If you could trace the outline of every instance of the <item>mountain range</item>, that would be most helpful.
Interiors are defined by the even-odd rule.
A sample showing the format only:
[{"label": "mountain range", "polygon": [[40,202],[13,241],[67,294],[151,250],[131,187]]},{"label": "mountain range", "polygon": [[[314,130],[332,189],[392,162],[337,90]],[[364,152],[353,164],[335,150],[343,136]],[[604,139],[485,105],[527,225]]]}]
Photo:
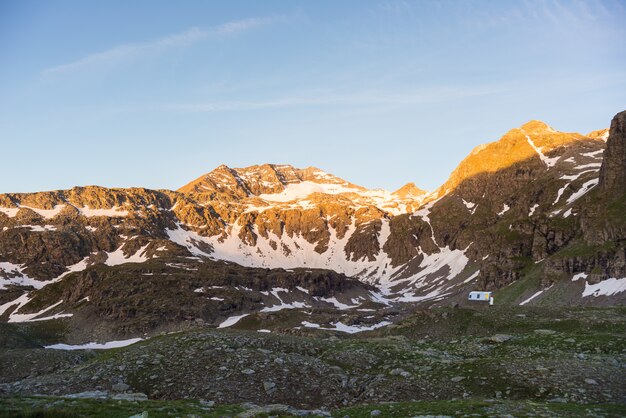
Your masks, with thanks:
[{"label": "mountain range", "polygon": [[559,132],[542,122],[533,120],[504,134],[499,140],[476,147],[437,190],[428,193],[411,182],[393,192],[359,186],[314,167],[301,169],[286,165],[266,164],[242,168],[219,167],[176,190],[116,189],[92,186],[40,193],[10,193],[0,195],[0,319],[11,323],[57,319],[68,322],[70,341],[148,334],[199,324],[226,326],[248,315],[275,312],[285,309],[316,309],[329,312],[325,326],[339,328],[335,312],[354,314],[354,326],[365,329],[390,324],[388,312],[414,306],[464,305],[470,290],[492,291],[499,304],[614,305],[626,302],[626,111],[614,116],[610,128],[585,134]]}]

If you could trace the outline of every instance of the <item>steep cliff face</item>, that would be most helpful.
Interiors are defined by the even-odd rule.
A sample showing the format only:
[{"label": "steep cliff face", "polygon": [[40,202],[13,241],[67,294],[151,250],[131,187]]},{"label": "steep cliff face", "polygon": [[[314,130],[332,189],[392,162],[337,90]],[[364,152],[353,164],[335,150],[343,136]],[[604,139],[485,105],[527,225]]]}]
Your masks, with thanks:
[{"label": "steep cliff face", "polygon": [[[626,228],[624,112],[614,118],[610,132],[602,130],[585,135],[558,132],[541,122],[532,121],[505,134],[500,140],[476,148],[435,193],[427,193],[410,182],[395,192],[361,187],[316,168],[299,169],[285,165],[265,165],[233,169],[223,165],[176,191],[82,187],[64,191],[0,195],[0,314],[19,315],[33,296],[49,292],[75,274],[104,268],[106,278],[122,265],[161,265],[171,258],[191,258],[201,265],[221,261],[243,265],[242,276],[258,277],[262,269],[317,269],[337,272],[327,280],[344,280],[344,275],[378,287],[387,301],[446,303],[471,289],[501,290],[504,296],[515,283],[528,283],[528,289],[511,298],[512,303],[541,289],[576,288],[561,299],[563,303],[594,303],[623,294],[622,279],[626,285]],[[583,293],[616,279],[617,292]]]},{"label": "steep cliff face", "polygon": [[607,142],[607,147],[600,172],[600,189],[607,191],[612,191],[616,193],[626,193],[626,110],[616,115],[612,120],[609,135]]},{"label": "steep cliff face", "polygon": [[[560,268],[583,276],[586,284],[598,285],[605,280],[626,277],[626,112],[621,112],[613,118],[606,142],[606,149],[599,174],[599,183],[597,189],[588,194],[581,202],[580,230],[583,236],[570,247],[564,250],[566,256],[562,257]],[[621,282],[615,283],[618,289]]]}]

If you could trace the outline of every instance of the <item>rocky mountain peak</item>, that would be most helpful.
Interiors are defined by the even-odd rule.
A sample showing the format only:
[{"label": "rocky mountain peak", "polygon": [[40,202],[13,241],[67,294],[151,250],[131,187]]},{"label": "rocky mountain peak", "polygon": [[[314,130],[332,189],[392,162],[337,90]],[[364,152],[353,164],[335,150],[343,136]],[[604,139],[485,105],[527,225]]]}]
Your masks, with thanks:
[{"label": "rocky mountain peak", "polygon": [[617,114],[612,120],[603,161],[600,171],[600,187],[604,190],[612,190],[623,193],[626,192],[626,110]]},{"label": "rocky mountain peak", "polygon": [[610,129],[606,128],[605,129],[595,130],[587,134],[586,137],[593,139],[601,140],[603,141],[607,141],[609,134],[609,130]]},{"label": "rocky mountain peak", "polygon": [[525,141],[534,149],[545,154],[568,143],[585,138],[586,137],[578,133],[572,133],[556,131],[553,128],[541,121],[533,120],[523,125],[515,131],[522,134],[521,139]]},{"label": "rocky mountain peak", "polygon": [[250,191],[239,177],[236,171],[227,166],[222,164],[207,174],[203,175],[177,190],[182,193],[225,193],[233,197],[245,197],[249,195]]},{"label": "rocky mountain peak", "polygon": [[357,191],[365,191],[366,189],[324,171],[315,167],[308,167],[304,169],[299,169],[287,164],[265,164],[240,168],[232,168],[222,165],[177,190],[182,193],[201,194],[224,194],[230,198],[241,199],[256,196],[278,194],[285,191],[288,186],[302,183],[334,185]]},{"label": "rocky mountain peak", "polygon": [[442,195],[456,188],[460,184],[467,179],[483,173],[493,173],[525,161],[532,161],[546,169],[554,167],[559,159],[559,153],[558,149],[576,141],[589,139],[581,134],[560,132],[555,130],[543,122],[536,120],[532,120],[517,128],[509,131],[497,141],[477,146],[472,151],[456,168],[446,183],[438,189],[438,194]]},{"label": "rocky mountain peak", "polygon": [[556,132],[554,129],[545,123],[539,120],[532,120],[519,127],[523,130],[529,133],[539,133],[552,132],[552,133]]},{"label": "rocky mountain peak", "polygon": [[424,195],[428,193],[428,192],[424,190],[417,187],[413,182],[409,182],[394,192],[392,194],[400,198],[416,198]]}]

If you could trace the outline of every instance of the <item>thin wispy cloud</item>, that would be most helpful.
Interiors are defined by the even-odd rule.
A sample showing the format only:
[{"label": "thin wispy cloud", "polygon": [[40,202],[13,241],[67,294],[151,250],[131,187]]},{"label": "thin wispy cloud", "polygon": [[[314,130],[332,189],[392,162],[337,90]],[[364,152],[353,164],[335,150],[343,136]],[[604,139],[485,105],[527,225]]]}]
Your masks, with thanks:
[{"label": "thin wispy cloud", "polygon": [[95,68],[112,65],[128,59],[149,53],[161,53],[174,48],[188,46],[204,40],[226,36],[233,36],[264,26],[272,24],[285,19],[281,17],[258,17],[245,19],[224,23],[209,29],[194,27],[183,32],[167,36],[143,43],[132,43],[116,46],[107,50],[90,54],[71,62],[44,69],[42,73],[46,75],[60,74],[90,68]]},{"label": "thin wispy cloud", "polygon": [[424,104],[454,100],[459,100],[470,97],[481,96],[496,94],[502,91],[500,87],[482,88],[459,88],[443,87],[441,88],[419,89],[397,92],[371,91],[360,91],[344,93],[298,94],[283,97],[258,100],[246,100],[174,103],[158,104],[132,108],[119,109],[123,112],[137,112],[166,111],[198,113],[259,110],[277,108],[286,108],[308,106],[365,106],[388,105],[407,105]]},{"label": "thin wispy cloud", "polygon": [[539,94],[549,90],[567,93],[577,92],[581,94],[611,85],[622,85],[626,80],[624,72],[604,72],[600,74],[591,73],[575,74],[548,79],[540,83],[533,80],[513,83],[503,82],[469,86],[452,85],[416,88],[408,88],[389,90],[379,89],[356,90],[339,92],[330,89],[301,91],[281,96],[256,99],[197,101],[191,102],[175,101],[109,109],[114,113],[173,112],[188,113],[210,113],[248,111],[320,106],[324,107],[337,106],[357,108],[394,106],[415,106],[442,103],[455,103],[463,100],[483,97],[516,97],[522,94]]},{"label": "thin wispy cloud", "polygon": [[[593,1],[583,0],[524,0],[517,3],[515,7],[500,9],[480,9],[474,13],[481,25],[486,25],[490,27],[515,24],[523,25],[548,23],[562,29],[577,30],[588,28],[591,23],[603,20],[623,13],[623,6],[612,0],[597,0]],[[474,4],[473,8],[477,9],[480,4]]]},{"label": "thin wispy cloud", "polygon": [[251,18],[235,21],[225,23],[218,26],[212,31],[215,33],[221,35],[232,35],[247,31],[255,28],[271,24],[286,19],[283,17],[259,17],[255,18]]}]

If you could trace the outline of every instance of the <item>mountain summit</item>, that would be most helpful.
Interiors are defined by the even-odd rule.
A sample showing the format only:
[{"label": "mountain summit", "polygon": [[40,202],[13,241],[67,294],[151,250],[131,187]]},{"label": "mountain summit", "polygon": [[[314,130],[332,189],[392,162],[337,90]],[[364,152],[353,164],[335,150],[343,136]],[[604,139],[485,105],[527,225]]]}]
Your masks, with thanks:
[{"label": "mountain summit", "polygon": [[409,182],[394,192],[392,194],[400,198],[410,198],[408,197],[415,198],[422,197],[428,193],[424,190],[419,188],[412,182]]},{"label": "mountain summit", "polygon": [[289,165],[265,164],[241,168],[230,168],[226,165],[222,165],[177,190],[183,193],[210,193],[215,192],[228,194],[239,198],[279,193],[284,192],[289,185],[301,183],[311,183],[323,185],[331,185],[360,191],[365,189],[319,169],[314,167],[299,169]]},{"label": "mountain summit", "polygon": [[456,188],[463,182],[481,174],[492,173],[509,168],[527,161],[534,161],[539,168],[543,167],[549,169],[555,166],[568,145],[587,139],[600,139],[599,137],[589,138],[577,133],[566,133],[556,131],[544,122],[532,120],[517,128],[512,129],[497,141],[481,145],[473,149],[471,153],[465,158],[453,172],[450,177],[438,191],[439,195],[444,194]]}]

